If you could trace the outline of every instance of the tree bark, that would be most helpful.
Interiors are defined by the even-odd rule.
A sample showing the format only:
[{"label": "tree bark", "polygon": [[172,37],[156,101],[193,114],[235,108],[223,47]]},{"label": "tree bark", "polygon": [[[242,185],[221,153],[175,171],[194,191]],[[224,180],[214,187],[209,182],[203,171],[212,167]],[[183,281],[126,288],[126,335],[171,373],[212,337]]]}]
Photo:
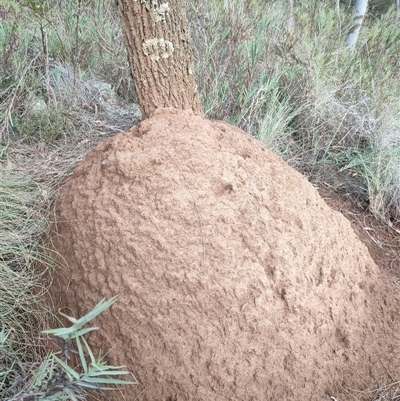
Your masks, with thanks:
[{"label": "tree bark", "polygon": [[131,69],[139,105],[141,109],[143,118],[148,118],[159,107],[173,107],[179,109],[191,109],[197,114],[201,114],[201,106],[195,82],[194,68],[189,29],[186,18],[183,0],[171,0],[167,2],[156,0],[117,0],[121,13],[123,30]]},{"label": "tree bark", "polygon": [[295,28],[294,10],[293,12],[294,5],[294,0],[287,0],[287,30],[290,32],[292,32]]},{"label": "tree bark", "polygon": [[347,47],[351,49],[355,48],[356,43],[358,39],[359,34],[368,6],[368,0],[356,0],[355,8],[354,25],[353,27],[346,37],[346,41]]}]

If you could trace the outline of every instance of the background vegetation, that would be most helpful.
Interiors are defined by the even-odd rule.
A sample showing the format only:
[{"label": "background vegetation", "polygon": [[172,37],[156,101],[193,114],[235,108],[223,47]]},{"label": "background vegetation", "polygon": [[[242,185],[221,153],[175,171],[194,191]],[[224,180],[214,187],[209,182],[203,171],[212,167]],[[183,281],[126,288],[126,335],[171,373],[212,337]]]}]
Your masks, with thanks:
[{"label": "background vegetation", "polygon": [[[195,53],[197,81],[204,111],[209,118],[226,120],[246,130],[282,156],[289,164],[303,173],[317,186],[322,183],[346,194],[361,207],[367,208],[390,225],[400,219],[400,26],[395,17],[393,1],[371,0],[371,11],[363,26],[355,52],[344,49],[344,40],[352,24],[351,2],[341,2],[340,12],[336,13],[334,1],[309,0],[295,2],[292,26],[284,0],[206,0],[192,0],[187,6]],[[1,0],[0,8],[0,361],[8,361],[0,370],[0,399],[11,399],[10,387],[16,377],[15,357],[20,364],[43,361],[44,356],[38,344],[39,331],[45,328],[48,312],[42,301],[43,273],[52,264],[44,255],[41,239],[48,229],[49,207],[59,185],[96,142],[133,125],[140,119],[137,107],[117,11],[113,0]]]}]

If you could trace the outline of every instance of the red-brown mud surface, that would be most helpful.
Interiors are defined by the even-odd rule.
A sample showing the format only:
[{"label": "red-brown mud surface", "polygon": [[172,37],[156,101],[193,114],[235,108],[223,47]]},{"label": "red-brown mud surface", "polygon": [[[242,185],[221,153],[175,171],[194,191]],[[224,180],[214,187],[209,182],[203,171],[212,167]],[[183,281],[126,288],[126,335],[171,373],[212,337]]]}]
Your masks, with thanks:
[{"label": "red-brown mud surface", "polygon": [[120,134],[98,145],[87,157],[61,189],[57,207],[59,236],[55,240],[57,250],[69,267],[54,279],[53,293],[57,302],[72,309],[78,317],[102,298],[118,295],[118,302],[95,322],[101,329],[89,338],[94,349],[112,350],[108,358],[115,364],[125,364],[137,377],[139,384],[107,395],[114,400],[164,401],[211,400],[259,401],[270,400],[329,400],[331,395],[341,401],[349,399],[343,386],[364,389],[390,380],[399,373],[398,301],[394,284],[385,279],[345,217],[329,207],[310,183],[249,135],[223,122],[210,121],[189,112],[164,109],[128,132]]}]

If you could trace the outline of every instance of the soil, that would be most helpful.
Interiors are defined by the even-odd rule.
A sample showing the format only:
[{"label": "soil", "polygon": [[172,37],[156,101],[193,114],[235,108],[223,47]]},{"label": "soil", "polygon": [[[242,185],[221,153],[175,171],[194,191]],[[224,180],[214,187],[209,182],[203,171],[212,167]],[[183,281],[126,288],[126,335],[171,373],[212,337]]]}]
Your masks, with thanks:
[{"label": "soil", "polygon": [[317,190],[321,196],[331,208],[343,214],[350,222],[353,229],[361,240],[367,247],[370,255],[384,276],[396,282],[400,279],[400,224],[396,223],[384,222],[365,209],[359,208],[347,197],[332,190],[330,187],[323,186]]},{"label": "soil", "polygon": [[[398,288],[398,244],[392,244],[393,234],[379,230],[357,210],[347,209],[353,228],[343,214],[333,210],[344,207],[324,189],[319,189],[325,202],[310,183],[248,134],[223,122],[206,120],[188,111],[163,109],[136,127],[99,144],[78,167],[62,188],[57,206],[57,232],[53,242],[67,268],[61,271],[52,289],[54,300],[77,315],[87,312],[102,297],[120,296],[118,302],[95,322],[101,329],[89,338],[93,349],[109,350],[110,363],[127,365],[140,382],[137,386],[122,387],[120,392],[108,394],[111,400],[167,401],[194,400],[324,400],[371,399],[369,392],[355,393],[348,389],[365,390],[398,379],[400,361],[398,323],[400,316]],[[367,247],[379,266],[373,262]]]}]

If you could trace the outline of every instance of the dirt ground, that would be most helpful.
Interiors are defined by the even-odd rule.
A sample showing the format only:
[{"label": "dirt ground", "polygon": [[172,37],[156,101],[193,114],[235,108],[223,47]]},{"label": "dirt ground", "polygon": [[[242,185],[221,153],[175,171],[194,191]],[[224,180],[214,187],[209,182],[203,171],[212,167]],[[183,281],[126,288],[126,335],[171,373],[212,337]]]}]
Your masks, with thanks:
[{"label": "dirt ground", "polygon": [[394,284],[398,281],[400,286],[400,223],[388,225],[377,218],[367,210],[361,210],[350,200],[343,195],[337,193],[327,186],[323,186],[318,189],[319,194],[331,208],[343,214],[350,222],[353,229],[357,234],[361,241],[366,245],[371,256],[374,261],[380,269],[382,275],[387,276],[387,280],[393,280]]},{"label": "dirt ground", "polygon": [[[139,385],[110,395],[113,400],[167,401],[200,400],[324,400],[371,399],[369,392],[352,394],[349,388],[367,391],[398,378],[400,341],[397,327],[400,311],[396,274],[399,268],[393,234],[349,207],[344,214],[353,222],[354,230],[362,235],[379,267],[373,261],[345,218],[327,206],[310,183],[248,134],[223,122],[209,121],[188,112],[164,110],[130,130],[101,143],[86,157],[61,189],[58,207],[58,236],[53,240],[70,270],[61,271],[53,287],[54,300],[80,314],[85,312],[101,298],[119,294],[119,302],[96,323],[103,329],[91,338],[93,348],[113,349],[109,355],[113,363],[126,364],[139,380]],[[320,192],[333,209],[343,208],[344,201],[321,188]]]}]

